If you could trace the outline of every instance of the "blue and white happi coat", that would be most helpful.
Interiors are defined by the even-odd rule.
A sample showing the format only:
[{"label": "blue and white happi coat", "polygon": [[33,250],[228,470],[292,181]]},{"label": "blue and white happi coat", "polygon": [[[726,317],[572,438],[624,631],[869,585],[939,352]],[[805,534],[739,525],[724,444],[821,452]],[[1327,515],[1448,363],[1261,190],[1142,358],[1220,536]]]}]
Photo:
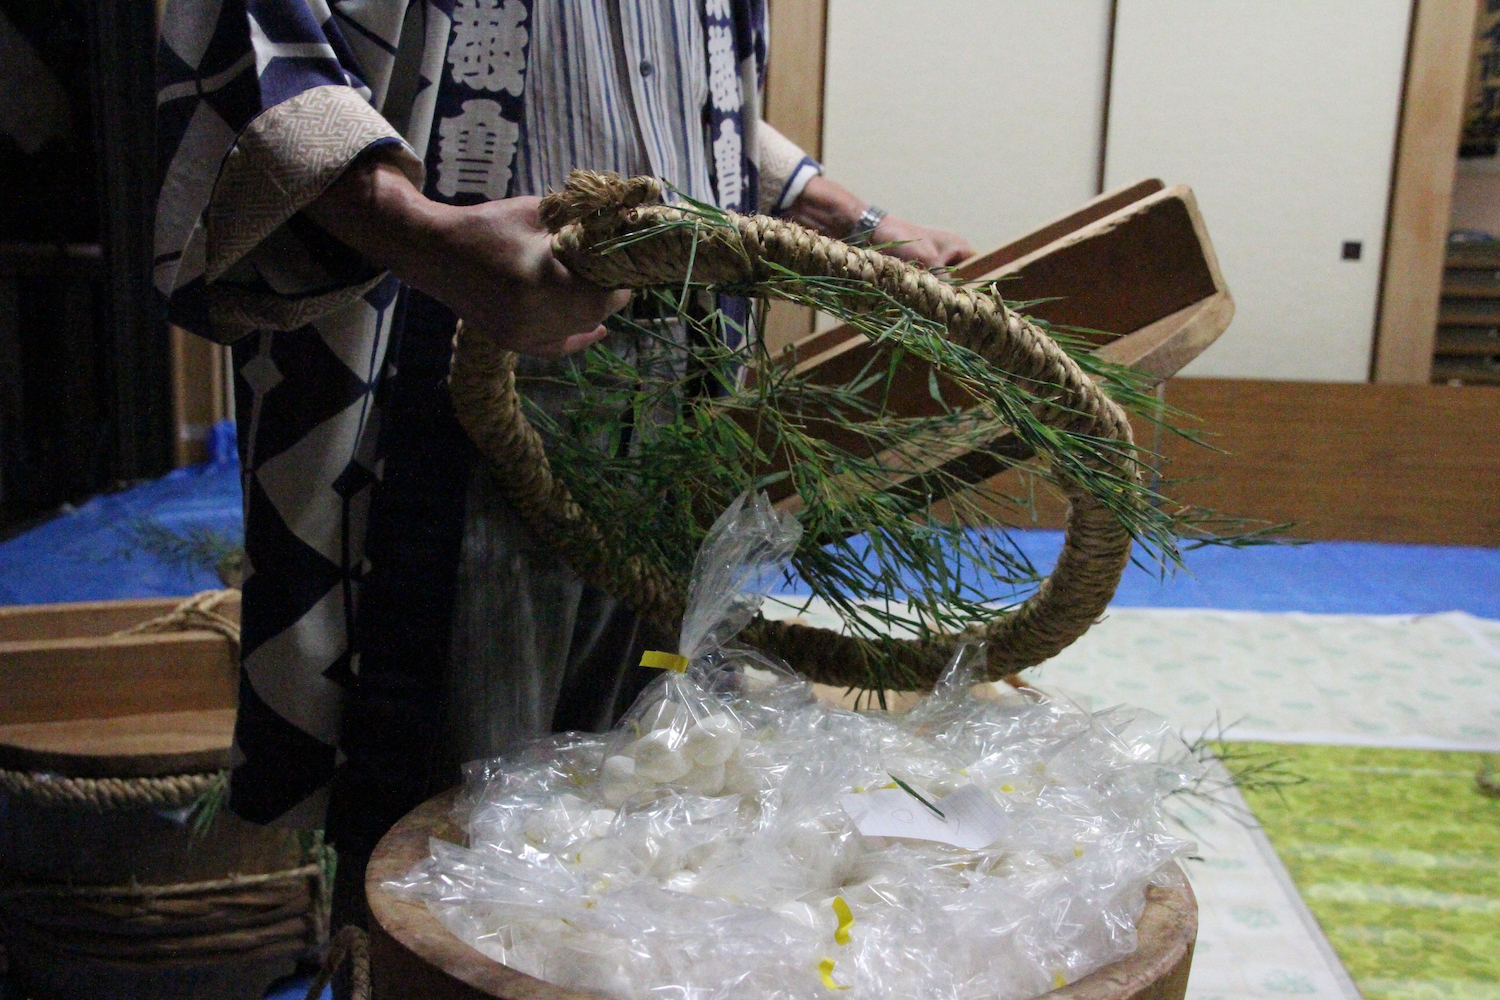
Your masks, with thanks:
[{"label": "blue and white happi coat", "polygon": [[[451,414],[441,427],[443,356],[454,318],[430,299],[407,291],[299,214],[362,153],[386,145],[428,197],[456,205],[555,189],[574,166],[658,175],[692,197],[743,212],[776,212],[790,205],[819,166],[758,118],[767,31],[761,0],[173,0],[162,18],[158,100],[161,177],[153,278],[174,323],[234,347],[247,550],[234,807],[250,819],[323,826],[330,782],[363,760],[366,794],[385,795],[398,816],[424,779],[416,765],[433,733],[425,682],[414,681],[404,662],[445,630],[452,600],[379,578],[452,561],[454,528],[435,526],[398,483],[424,475],[440,483],[427,508],[463,502]],[[350,725],[349,702],[361,698],[370,722]],[[375,676],[375,656],[403,661]]]}]

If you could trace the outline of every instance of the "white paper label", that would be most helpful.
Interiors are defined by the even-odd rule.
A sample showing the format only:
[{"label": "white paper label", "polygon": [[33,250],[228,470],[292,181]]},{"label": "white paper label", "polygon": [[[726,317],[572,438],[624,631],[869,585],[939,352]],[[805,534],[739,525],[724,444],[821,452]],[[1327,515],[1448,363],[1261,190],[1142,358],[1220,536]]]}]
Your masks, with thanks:
[{"label": "white paper label", "polygon": [[942,813],[941,817],[906,791],[896,788],[844,795],[840,802],[861,834],[935,841],[968,850],[977,850],[988,846],[1000,837],[1008,825],[1007,814],[977,786],[970,783],[935,803]]}]

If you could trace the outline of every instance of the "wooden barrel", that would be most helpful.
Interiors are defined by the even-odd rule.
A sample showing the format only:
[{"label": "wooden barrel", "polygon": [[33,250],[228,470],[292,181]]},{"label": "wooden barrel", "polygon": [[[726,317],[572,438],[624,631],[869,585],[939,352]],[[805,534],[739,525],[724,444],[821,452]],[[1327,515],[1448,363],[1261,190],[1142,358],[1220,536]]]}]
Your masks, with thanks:
[{"label": "wooden barrel", "polygon": [[[449,818],[455,793],[450,791],[427,802],[402,819],[378,844],[367,870],[366,889],[371,914],[370,951],[373,1000],[600,1000],[595,995],[556,986],[507,967],[472,948],[447,931],[423,904],[400,899],[384,888],[385,882],[402,877],[428,854],[431,836],[461,843],[462,834]],[[1048,1000],[1184,1000],[1197,928],[1197,905],[1191,890],[1183,878],[1177,886],[1148,888],[1146,906],[1138,924],[1138,948],[1132,955],[1102,968],[1072,984],[1045,994]]]},{"label": "wooden barrel", "polygon": [[194,803],[223,785],[220,776],[230,762],[235,674],[233,648],[223,636],[195,630],[153,635],[115,636],[119,630],[172,609],[176,601],[133,601],[0,609],[0,682],[9,693],[0,711],[0,927],[17,993],[38,1000],[86,998],[260,1000],[270,982],[287,975],[324,936],[322,873],[295,831],[254,826],[221,809],[209,823],[195,823]]}]

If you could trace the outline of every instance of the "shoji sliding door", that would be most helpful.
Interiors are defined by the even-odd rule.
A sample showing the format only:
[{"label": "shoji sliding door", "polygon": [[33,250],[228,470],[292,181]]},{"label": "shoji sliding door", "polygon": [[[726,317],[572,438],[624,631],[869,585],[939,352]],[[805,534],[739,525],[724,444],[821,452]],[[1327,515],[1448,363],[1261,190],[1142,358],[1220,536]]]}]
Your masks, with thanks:
[{"label": "shoji sliding door", "polygon": [[823,146],[828,175],[898,215],[959,230],[979,247],[992,246],[1021,233],[1095,195],[1099,178],[1110,12],[1108,0],[829,0]]},{"label": "shoji sliding door", "polygon": [[1106,184],[1115,185],[1148,175],[1190,184],[1196,191],[1237,306],[1236,320],[1222,339],[1184,373],[1191,375],[1364,382],[1369,373],[1392,169],[1412,2],[1408,0],[1118,0],[1106,155]]}]

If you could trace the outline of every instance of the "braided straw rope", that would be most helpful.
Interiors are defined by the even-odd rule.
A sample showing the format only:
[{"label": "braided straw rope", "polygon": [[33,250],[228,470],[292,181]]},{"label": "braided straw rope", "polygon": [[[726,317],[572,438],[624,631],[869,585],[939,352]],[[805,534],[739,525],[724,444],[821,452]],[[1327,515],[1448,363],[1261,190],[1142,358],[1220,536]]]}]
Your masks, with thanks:
[{"label": "braided straw rope", "polygon": [[[81,778],[0,768],[0,794],[49,808],[69,808],[98,812],[139,809],[178,810],[194,803],[223,779],[223,772],[215,772],[132,778]],[[114,634],[115,637],[194,630],[213,630],[226,638],[238,656],[241,632],[237,623],[218,611],[219,607],[238,593],[233,590],[215,590],[196,593],[169,612]]]},{"label": "braided straw rope", "polygon": [[279,871],[168,885],[92,885],[46,884],[0,888],[0,907],[12,936],[12,947],[18,941],[52,961],[82,958],[106,961],[123,961],[138,965],[210,962],[256,952],[302,950],[322,938],[324,932],[318,903],[325,891],[321,866],[313,863]]},{"label": "braided straw rope", "polygon": [[152,777],[122,778],[76,778],[47,774],[0,769],[0,792],[8,797],[27,800],[42,807],[83,809],[95,812],[141,809],[176,810],[190,805],[210,790],[221,777],[219,772]]},{"label": "braided straw rope", "polygon": [[319,970],[311,982],[305,995],[305,1000],[317,1000],[339,969],[347,962],[349,966],[350,1000],[371,1000],[371,984],[369,936],[366,931],[351,923],[340,929],[330,942],[328,951]]},{"label": "braided straw rope", "polygon": [[283,883],[322,879],[322,868],[316,863],[308,863],[294,868],[248,875],[234,874],[220,879],[163,885],[90,885],[54,884],[0,887],[0,899],[36,897],[102,900],[146,900],[196,897],[242,889],[256,888]]},{"label": "braided straw rope", "polygon": [[227,639],[237,655],[240,647],[240,626],[233,620],[217,610],[227,601],[238,594],[236,589],[202,591],[188,598],[169,612],[115,633],[112,637],[194,630],[214,631]]},{"label": "braided straw rope", "polygon": [[[859,279],[947,329],[950,340],[974,351],[1037,396],[1037,416],[1054,426],[1132,445],[1131,429],[1125,414],[1041,328],[988,293],[949,284],[916,265],[815,234],[784,219],[729,214],[729,224],[654,228],[694,217],[661,203],[661,186],[656,180],[575,171],[566,187],[542,200],[542,218],[554,234],[554,252],[572,271],[606,288],[645,287],[696,282],[758,284],[785,277],[776,266],[802,275]],[[684,597],[668,579],[638,558],[624,559],[551,472],[540,437],[523,416],[513,376],[517,357],[459,326],[449,384],[458,418],[497,473],[502,489],[531,527],[548,540],[585,580],[623,599],[641,614],[670,625],[682,614]],[[1129,557],[1130,536],[1106,507],[1072,479],[1060,479],[1069,504],[1065,545],[1052,573],[1022,606],[970,634],[896,644],[898,666],[912,679],[929,684],[942,672],[957,641],[977,638],[986,641],[988,676],[995,680],[1052,657],[1080,636],[1104,611]],[[748,640],[774,651],[815,682],[855,686],[865,678],[866,647],[848,635],[759,618],[743,633]],[[777,294],[775,284],[761,286],[767,294]]]}]

